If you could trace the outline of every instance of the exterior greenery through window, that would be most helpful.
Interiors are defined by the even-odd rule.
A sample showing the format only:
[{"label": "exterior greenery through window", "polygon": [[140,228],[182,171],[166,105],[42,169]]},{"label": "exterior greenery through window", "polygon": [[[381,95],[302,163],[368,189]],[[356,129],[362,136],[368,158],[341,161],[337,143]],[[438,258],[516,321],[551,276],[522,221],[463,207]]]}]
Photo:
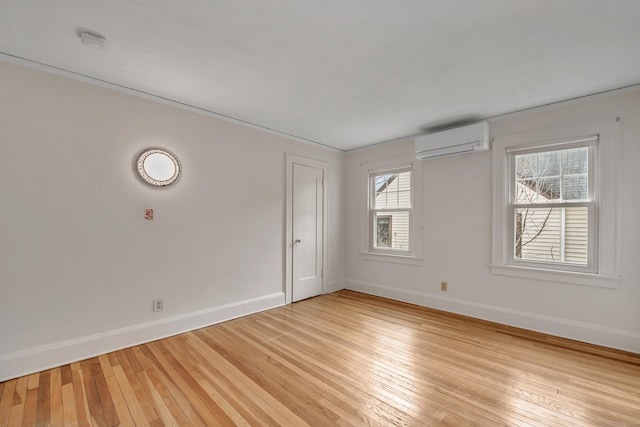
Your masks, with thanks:
[{"label": "exterior greenery through window", "polygon": [[370,251],[409,253],[410,249],[410,238],[411,232],[410,227],[412,207],[411,180],[412,171],[410,167],[376,172],[369,173],[369,209]]},{"label": "exterior greenery through window", "polygon": [[596,154],[597,136],[541,147],[508,151],[510,166],[510,212],[511,246],[511,263],[574,271],[595,271],[595,253],[594,249],[596,200],[594,169],[594,158]]}]

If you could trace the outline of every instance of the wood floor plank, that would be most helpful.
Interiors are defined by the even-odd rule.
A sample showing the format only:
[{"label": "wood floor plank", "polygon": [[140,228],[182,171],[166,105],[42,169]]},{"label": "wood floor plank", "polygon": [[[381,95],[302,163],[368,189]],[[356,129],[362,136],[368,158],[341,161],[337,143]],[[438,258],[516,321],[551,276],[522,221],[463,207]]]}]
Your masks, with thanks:
[{"label": "wood floor plank", "polygon": [[0,395],[0,427],[6,427],[9,421],[11,410],[13,403],[14,399],[14,395],[17,385],[18,379],[14,379],[7,382],[4,387],[2,395]]},{"label": "wood floor plank", "polygon": [[[65,426],[74,427],[78,426],[78,419],[75,401],[72,378],[71,377],[71,371],[69,366],[68,376],[71,382],[62,385],[62,394],[63,416]],[[63,377],[67,375],[66,372],[63,376]]]},{"label": "wood floor plank", "polygon": [[61,382],[62,386],[73,383],[72,382],[72,370],[71,365],[65,365],[61,367],[60,366],[61,372]]},{"label": "wood floor plank", "polygon": [[239,412],[207,381],[204,378],[198,381],[203,388],[211,397],[216,403],[229,417],[233,422],[235,426],[250,427],[251,425]]},{"label": "wood floor plank", "polygon": [[326,426],[535,426],[572,427],[577,426],[640,427],[640,355],[604,348],[355,292],[341,291],[161,340],[0,383],[0,427],[63,425],[87,427],[142,425],[152,426]]},{"label": "wood floor plank", "polygon": [[105,418],[104,411],[97,388],[94,377],[92,366],[99,362],[95,359],[89,359],[81,362],[82,372],[83,387],[87,402],[87,406],[88,410],[87,417],[91,422],[91,424],[97,427],[112,427],[107,424]]},{"label": "wood floor plank", "polygon": [[39,384],[39,373],[35,373],[28,376],[28,390],[37,389]]},{"label": "wood floor plank", "polygon": [[[169,402],[165,403],[165,401],[156,388],[145,371],[144,370],[137,373],[138,378],[144,385],[148,395],[151,399],[163,425],[169,427],[178,427],[185,424],[180,424],[174,417],[168,406],[167,403],[171,404],[173,404],[173,399],[169,396]],[[183,420],[188,423],[187,419]]]},{"label": "wood floor plank", "polygon": [[127,348],[120,351],[119,353],[125,356],[128,363],[129,369],[131,369],[132,373],[136,374],[144,371],[144,367],[138,359],[135,353],[132,348]]},{"label": "wood floor plank", "polygon": [[45,427],[50,425],[50,407],[51,403],[50,396],[50,385],[51,371],[43,371],[40,375],[39,379],[37,408],[36,419],[36,427]]},{"label": "wood floor plank", "polygon": [[[36,416],[38,396],[38,390],[34,388],[35,389],[28,389],[26,394],[25,403],[23,407],[24,412],[21,425],[24,427],[34,427],[36,423]],[[31,383],[30,377],[28,382]]]},{"label": "wood floor plank", "polygon": [[55,368],[51,370],[50,385],[51,389],[50,390],[51,426],[60,426],[64,425],[64,417],[62,395],[62,390],[61,373],[60,368]]},{"label": "wood floor plank", "polygon": [[24,414],[24,406],[25,405],[21,404],[20,405],[16,405],[12,407],[9,419],[8,426],[9,427],[18,427],[22,425],[22,421]]},{"label": "wood floor plank", "polygon": [[[165,425],[172,425],[174,421],[179,426],[190,424],[197,425],[202,421],[195,413],[191,413],[189,417],[181,407],[179,402],[164,383],[160,375],[156,370],[153,365],[139,347],[131,349],[144,369],[136,374],[138,378],[145,388],[147,395],[152,398],[157,411]],[[194,417],[198,417],[197,421]],[[170,412],[167,415],[166,411]]]},{"label": "wood floor plank", "polygon": [[14,393],[13,401],[12,406],[15,406],[23,404],[26,396],[26,391],[28,383],[28,377],[22,377],[17,379],[16,386]]},{"label": "wood floor plank", "polygon": [[108,427],[116,426],[120,423],[107,385],[105,376],[98,358],[92,358],[89,363],[93,377],[93,378],[103,411],[103,415],[105,422]]},{"label": "wood floor plank", "polygon": [[112,366],[110,361],[107,355],[102,355],[97,357],[100,364],[103,374],[104,377],[107,378],[111,377],[114,375],[112,370]]},{"label": "wood floor plank", "polygon": [[[140,418],[139,422],[151,423],[159,418],[152,401],[147,395],[136,374],[143,369],[135,369],[129,361],[135,356],[128,357],[129,352],[121,350],[118,354],[119,365],[112,369],[117,378],[124,396],[129,404],[135,406],[130,408],[134,420],[138,420],[137,416],[141,415],[144,420],[143,422]],[[138,365],[137,360],[134,364]]]},{"label": "wood floor plank", "polygon": [[87,396],[84,386],[84,381],[81,366],[80,364],[72,364],[72,373],[73,395],[74,398],[78,425],[80,427],[91,427],[93,424],[91,420]]},{"label": "wood floor plank", "polygon": [[[114,404],[119,419],[122,425],[137,425],[134,421],[127,401],[123,393],[115,375],[108,376],[105,376]],[[149,424],[144,419],[145,425]],[[113,371],[111,371],[112,375]]]},{"label": "wood floor plank", "polygon": [[119,365],[119,362],[117,358],[117,353],[115,352],[111,352],[113,353],[109,353],[106,355],[108,359],[110,366],[114,367],[115,366]]},{"label": "wood floor plank", "polygon": [[[130,382],[131,380],[124,372],[121,365],[113,368],[114,375],[118,383],[127,407],[136,426],[148,426],[149,422],[132,386]],[[155,420],[158,417],[154,416],[151,420]]]}]

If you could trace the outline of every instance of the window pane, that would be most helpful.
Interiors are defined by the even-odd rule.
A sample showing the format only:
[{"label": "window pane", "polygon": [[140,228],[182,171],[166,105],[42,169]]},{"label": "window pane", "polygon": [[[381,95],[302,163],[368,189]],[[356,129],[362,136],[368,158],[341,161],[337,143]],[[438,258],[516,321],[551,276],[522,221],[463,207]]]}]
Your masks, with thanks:
[{"label": "window pane", "polygon": [[563,199],[568,201],[583,200],[588,200],[588,190],[587,175],[577,175],[575,176],[568,176],[564,178],[563,183]]},{"label": "window pane", "polygon": [[565,208],[565,262],[570,263],[587,265],[588,259],[588,208]]},{"label": "window pane", "polygon": [[543,177],[546,176],[558,176],[561,172],[560,167],[561,151],[552,151],[550,152],[544,152],[538,153],[538,168],[539,176]]},{"label": "window pane", "polygon": [[521,180],[517,180],[516,185],[516,204],[526,204],[537,203],[536,181],[529,179],[525,179]]},{"label": "window pane", "polygon": [[518,259],[558,263],[587,264],[588,236],[588,208],[584,207],[574,208],[519,208],[515,210],[514,257]]},{"label": "window pane", "polygon": [[588,171],[588,148],[584,147],[585,148],[580,148],[568,150],[563,150],[563,171],[565,175],[576,174],[586,174]]},{"label": "window pane", "polygon": [[537,176],[537,153],[521,155],[516,156],[516,178],[531,178]]},{"label": "window pane", "polygon": [[409,212],[404,211],[402,212],[378,212],[374,214],[374,248],[391,249],[405,251],[409,251]]},{"label": "window pane", "polygon": [[538,203],[547,203],[560,200],[560,177],[556,178],[543,178],[538,181]]},{"label": "window pane", "polygon": [[589,196],[588,187],[588,175],[589,149],[585,147],[571,149],[515,155],[515,204],[545,203],[582,200],[588,200]]},{"label": "window pane", "polygon": [[374,209],[384,209],[407,208],[411,208],[411,171],[405,171],[407,172],[379,175],[374,176],[375,194]]},{"label": "window pane", "polygon": [[516,204],[550,203],[553,202],[560,201],[560,178],[542,178],[537,180],[529,179],[517,180],[516,185]]},{"label": "window pane", "polygon": [[389,179],[393,176],[392,174],[389,174],[385,175],[378,175],[374,177],[375,181],[375,185],[376,191],[386,184]]},{"label": "window pane", "polygon": [[392,221],[392,215],[376,215],[376,243],[375,247],[382,248],[391,248]]}]

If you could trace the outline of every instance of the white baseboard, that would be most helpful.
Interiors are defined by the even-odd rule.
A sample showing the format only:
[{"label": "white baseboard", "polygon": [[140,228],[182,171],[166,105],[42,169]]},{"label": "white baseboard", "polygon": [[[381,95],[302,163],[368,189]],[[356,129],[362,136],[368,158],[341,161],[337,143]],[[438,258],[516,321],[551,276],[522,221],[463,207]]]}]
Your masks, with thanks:
[{"label": "white baseboard", "polygon": [[345,289],[352,290],[445,311],[481,319],[565,338],[632,352],[640,354],[640,333],[634,331],[609,327],[566,319],[554,317],[454,298],[386,286],[357,280],[345,279]]},{"label": "white baseboard", "polygon": [[215,307],[208,309],[109,331],[93,335],[72,339],[57,343],[30,348],[11,353],[0,354],[0,382],[25,375],[74,362],[124,348],[163,338],[225,321],[261,311],[285,305],[285,294],[281,292],[264,296]]},{"label": "white baseboard", "polygon": [[324,294],[332,293],[345,288],[344,283],[344,279],[340,279],[332,280],[328,281],[327,286],[324,290]]}]

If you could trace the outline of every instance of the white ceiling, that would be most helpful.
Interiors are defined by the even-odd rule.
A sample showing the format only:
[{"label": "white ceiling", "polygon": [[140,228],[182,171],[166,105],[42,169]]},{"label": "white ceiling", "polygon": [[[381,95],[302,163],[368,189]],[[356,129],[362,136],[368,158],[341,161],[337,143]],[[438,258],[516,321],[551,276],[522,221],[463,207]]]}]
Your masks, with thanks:
[{"label": "white ceiling", "polygon": [[[0,0],[0,58],[18,57],[168,99],[344,151],[415,134],[444,125],[471,121],[640,83],[640,0],[231,0]],[[103,34],[108,40],[107,50],[94,50],[81,45],[76,33],[79,26]]]}]

